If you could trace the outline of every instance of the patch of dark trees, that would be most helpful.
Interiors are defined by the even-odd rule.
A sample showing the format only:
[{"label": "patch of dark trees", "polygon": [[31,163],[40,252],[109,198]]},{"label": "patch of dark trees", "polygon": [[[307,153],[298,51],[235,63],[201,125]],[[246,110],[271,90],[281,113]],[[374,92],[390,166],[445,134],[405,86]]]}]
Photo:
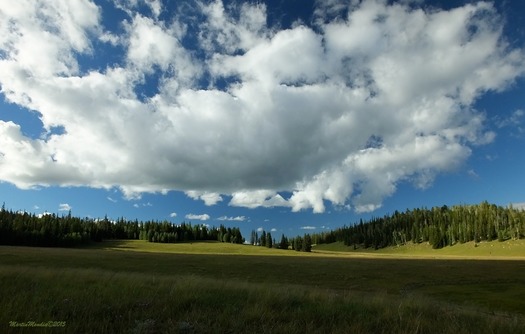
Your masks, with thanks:
[{"label": "patch of dark trees", "polygon": [[426,242],[436,249],[461,243],[500,240],[519,239],[525,237],[525,210],[516,208],[499,206],[485,202],[475,205],[463,205],[435,207],[430,209],[422,208],[400,212],[396,211],[392,214],[366,221],[361,220],[355,224],[327,232],[312,234],[313,244],[333,243],[338,241],[355,248],[371,248],[378,249],[386,247],[403,245],[411,242],[416,244]]},{"label": "patch of dark trees", "polygon": [[4,204],[0,211],[0,245],[16,245],[54,247],[73,247],[109,239],[127,240],[134,239],[146,240],[150,242],[171,243],[199,241],[216,241],[241,244],[244,240],[239,228],[222,226],[216,227],[210,227],[206,225],[194,225],[184,222],[177,224],[167,221],[130,221],[120,217],[117,221],[110,220],[107,216],[102,219],[82,218],[72,216],[70,211],[67,215],[60,216],[55,214],[37,215],[25,212],[16,212],[6,209]]},{"label": "patch of dark trees", "polygon": [[252,229],[250,241],[250,245],[259,246],[270,248],[289,249],[298,251],[311,252],[312,248],[312,238],[309,234],[305,234],[303,237],[299,236],[292,238],[287,238],[283,233],[279,243],[276,243],[276,240],[272,238],[271,232],[267,232],[262,229],[260,236],[257,231],[253,230]]}]

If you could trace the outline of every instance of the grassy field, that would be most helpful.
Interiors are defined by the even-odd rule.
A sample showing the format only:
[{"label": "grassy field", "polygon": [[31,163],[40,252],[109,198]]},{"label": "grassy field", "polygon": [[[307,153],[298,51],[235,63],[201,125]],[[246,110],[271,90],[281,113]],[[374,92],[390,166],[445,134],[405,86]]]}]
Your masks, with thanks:
[{"label": "grassy field", "polygon": [[191,254],[238,255],[268,255],[291,256],[298,256],[305,255],[305,253],[291,252],[272,248],[260,247],[254,247],[250,245],[223,243],[212,241],[207,241],[191,243],[174,243],[170,244],[156,243],[151,243],[138,240],[123,240],[121,241],[107,241],[102,244],[97,244],[93,245],[94,248],[111,250],[162,253]]},{"label": "grassy field", "polygon": [[321,244],[314,247],[314,252],[328,254],[332,252],[340,253],[370,255],[378,256],[415,257],[437,258],[486,259],[510,259],[525,260],[525,240],[509,240],[504,242],[492,241],[494,242],[484,242],[478,243],[470,242],[440,249],[433,249],[428,243],[414,244],[410,242],[403,246],[393,247],[388,247],[383,249],[375,250],[373,248],[365,249],[357,249],[355,250],[351,247],[346,246],[341,242],[337,242],[330,244]]},{"label": "grassy field", "polygon": [[[153,244],[141,241],[113,241],[82,249],[37,248],[0,246],[0,333],[316,333],[525,333],[525,260],[474,260],[410,258],[403,256],[378,256],[344,253],[302,253],[258,247],[217,243],[169,244]],[[14,327],[21,325],[34,327]]]}]

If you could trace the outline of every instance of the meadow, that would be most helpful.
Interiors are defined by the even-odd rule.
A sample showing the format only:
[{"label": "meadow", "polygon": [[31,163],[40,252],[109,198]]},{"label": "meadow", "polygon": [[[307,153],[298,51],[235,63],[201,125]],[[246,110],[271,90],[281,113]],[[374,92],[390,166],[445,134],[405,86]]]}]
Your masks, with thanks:
[{"label": "meadow", "polygon": [[[72,249],[0,246],[0,333],[318,333],[525,333],[525,259],[516,251],[492,258],[486,256],[475,259],[476,253],[463,258],[455,254],[432,253],[424,250],[412,250],[416,255],[393,249],[375,253],[328,250],[320,246],[310,253],[210,242],[175,244],[157,244],[135,240],[102,242],[89,247]],[[472,247],[478,253],[485,246]]]},{"label": "meadow", "polygon": [[427,243],[420,243],[416,244],[409,242],[402,246],[391,246],[376,250],[372,247],[367,249],[359,248],[355,249],[352,247],[346,246],[341,242],[336,242],[329,244],[323,244],[315,246],[315,251],[318,253],[328,254],[333,253],[338,255],[347,254],[359,255],[363,256],[370,255],[374,257],[387,256],[415,258],[444,259],[483,259],[506,260],[514,259],[521,260],[525,260],[525,240],[521,239],[517,240],[508,240],[504,242],[495,241],[491,242],[484,241],[476,243],[474,242],[458,243],[453,246],[444,247],[439,249],[435,249]]}]

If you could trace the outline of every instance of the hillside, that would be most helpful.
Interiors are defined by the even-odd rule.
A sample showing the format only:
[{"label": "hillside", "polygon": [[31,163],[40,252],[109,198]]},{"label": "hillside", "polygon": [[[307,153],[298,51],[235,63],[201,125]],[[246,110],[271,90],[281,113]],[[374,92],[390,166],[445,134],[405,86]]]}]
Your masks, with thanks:
[{"label": "hillside", "polygon": [[347,246],[342,242],[336,242],[328,244],[322,244],[314,245],[313,250],[314,253],[328,254],[333,253],[341,254],[386,256],[415,257],[444,258],[482,258],[486,259],[490,258],[497,259],[525,259],[525,240],[521,239],[520,240],[494,241],[485,241],[477,243],[473,242],[459,243],[451,247],[435,249],[428,243],[418,243],[420,244],[409,243],[398,246],[391,246],[375,250],[372,248],[358,248],[356,249],[352,246]]},{"label": "hillside", "polygon": [[[224,243],[221,253],[234,254],[257,252],[264,254],[280,254],[288,249],[311,252],[313,243],[317,245],[315,251],[338,251],[375,252],[379,254],[405,254],[427,256],[446,255],[451,256],[518,257],[525,253],[521,239],[525,239],[525,210],[498,206],[484,202],[476,205],[446,206],[408,210],[356,223],[327,232],[287,238],[283,234],[279,243],[272,239],[270,232],[262,231],[260,238],[253,230],[249,243],[264,246],[257,250],[242,245],[245,241],[238,227],[211,227],[182,222],[178,224],[166,221],[129,221],[121,218],[114,222],[106,218],[102,219],[80,218],[69,215],[59,216],[52,214],[43,216],[6,210],[3,205],[0,211],[0,245],[15,245],[57,247],[85,247],[97,242],[113,240],[118,243],[128,240],[126,248],[135,249],[140,244],[140,251],[158,251],[158,243],[174,245],[162,249],[171,249],[179,253],[211,253],[203,247],[188,247],[193,243],[200,241]],[[443,249],[443,252],[432,252],[431,249]],[[145,243],[131,242],[140,240]]]},{"label": "hillside", "polygon": [[374,218],[367,221],[360,220],[359,222],[330,231],[312,235],[313,244],[329,244],[337,241],[358,249],[366,248],[378,249],[413,244],[429,244],[432,248],[437,249],[471,243],[477,244],[483,242],[517,240],[525,238],[525,211],[511,206],[506,207],[490,204],[486,201],[476,205],[462,205],[434,207],[430,209],[424,208],[408,209],[404,212],[396,211],[392,214]]}]

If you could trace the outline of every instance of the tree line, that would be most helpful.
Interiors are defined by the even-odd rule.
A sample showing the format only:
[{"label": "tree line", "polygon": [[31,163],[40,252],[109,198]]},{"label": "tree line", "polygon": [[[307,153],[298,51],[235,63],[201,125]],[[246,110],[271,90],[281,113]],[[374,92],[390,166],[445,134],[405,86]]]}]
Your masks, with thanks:
[{"label": "tree line", "polygon": [[235,243],[239,244],[244,243],[244,239],[239,228],[235,227],[227,227],[222,224],[218,227],[210,227],[206,225],[194,225],[184,222],[177,224],[167,221],[149,221],[127,220],[121,217],[115,221],[110,219],[106,216],[102,219],[72,217],[71,212],[66,215],[61,216],[54,214],[37,215],[25,212],[15,212],[11,210],[5,210],[5,203],[0,210],[0,245],[16,245],[62,247],[72,247],[109,239],[125,239],[146,240],[150,242],[169,243],[214,240],[222,242]]},{"label": "tree line", "polygon": [[525,237],[525,211],[511,206],[506,207],[494,205],[486,201],[475,205],[462,205],[434,207],[430,209],[421,208],[400,212],[396,210],[393,214],[364,221],[361,219],[358,223],[326,232],[316,234],[312,236],[314,244],[330,243],[338,241],[355,248],[373,248],[377,249],[390,246],[403,245],[409,242],[416,244],[426,242],[436,249],[454,245],[458,243],[489,241],[496,240],[503,241],[511,239],[519,239]]},{"label": "tree line", "polygon": [[[250,244],[259,246],[310,252],[313,244],[331,243],[338,241],[355,248],[382,248],[390,246],[403,245],[409,242],[416,243],[428,242],[434,249],[454,245],[458,243],[516,239],[525,238],[525,211],[511,206],[506,207],[493,205],[485,201],[476,205],[461,205],[414,209],[374,218],[336,229],[331,231],[287,238],[283,233],[278,243],[269,232],[261,231],[260,235],[255,229],[251,234]],[[210,240],[241,244],[245,241],[238,227],[195,225],[184,222],[177,224],[167,221],[132,221],[120,218],[115,221],[106,218],[100,219],[73,217],[71,213],[61,216],[54,214],[35,215],[31,213],[6,210],[4,204],[0,211],[0,244],[13,245],[74,247],[80,245],[110,239],[139,239],[151,242],[170,243]]]},{"label": "tree line", "polygon": [[312,238],[309,234],[305,234],[303,237],[299,236],[292,238],[287,238],[283,233],[279,243],[276,243],[276,240],[272,238],[271,232],[267,232],[262,230],[260,236],[257,231],[253,230],[252,229],[250,241],[250,245],[259,246],[270,248],[275,248],[288,250],[289,249],[298,251],[311,252],[312,246]]}]

